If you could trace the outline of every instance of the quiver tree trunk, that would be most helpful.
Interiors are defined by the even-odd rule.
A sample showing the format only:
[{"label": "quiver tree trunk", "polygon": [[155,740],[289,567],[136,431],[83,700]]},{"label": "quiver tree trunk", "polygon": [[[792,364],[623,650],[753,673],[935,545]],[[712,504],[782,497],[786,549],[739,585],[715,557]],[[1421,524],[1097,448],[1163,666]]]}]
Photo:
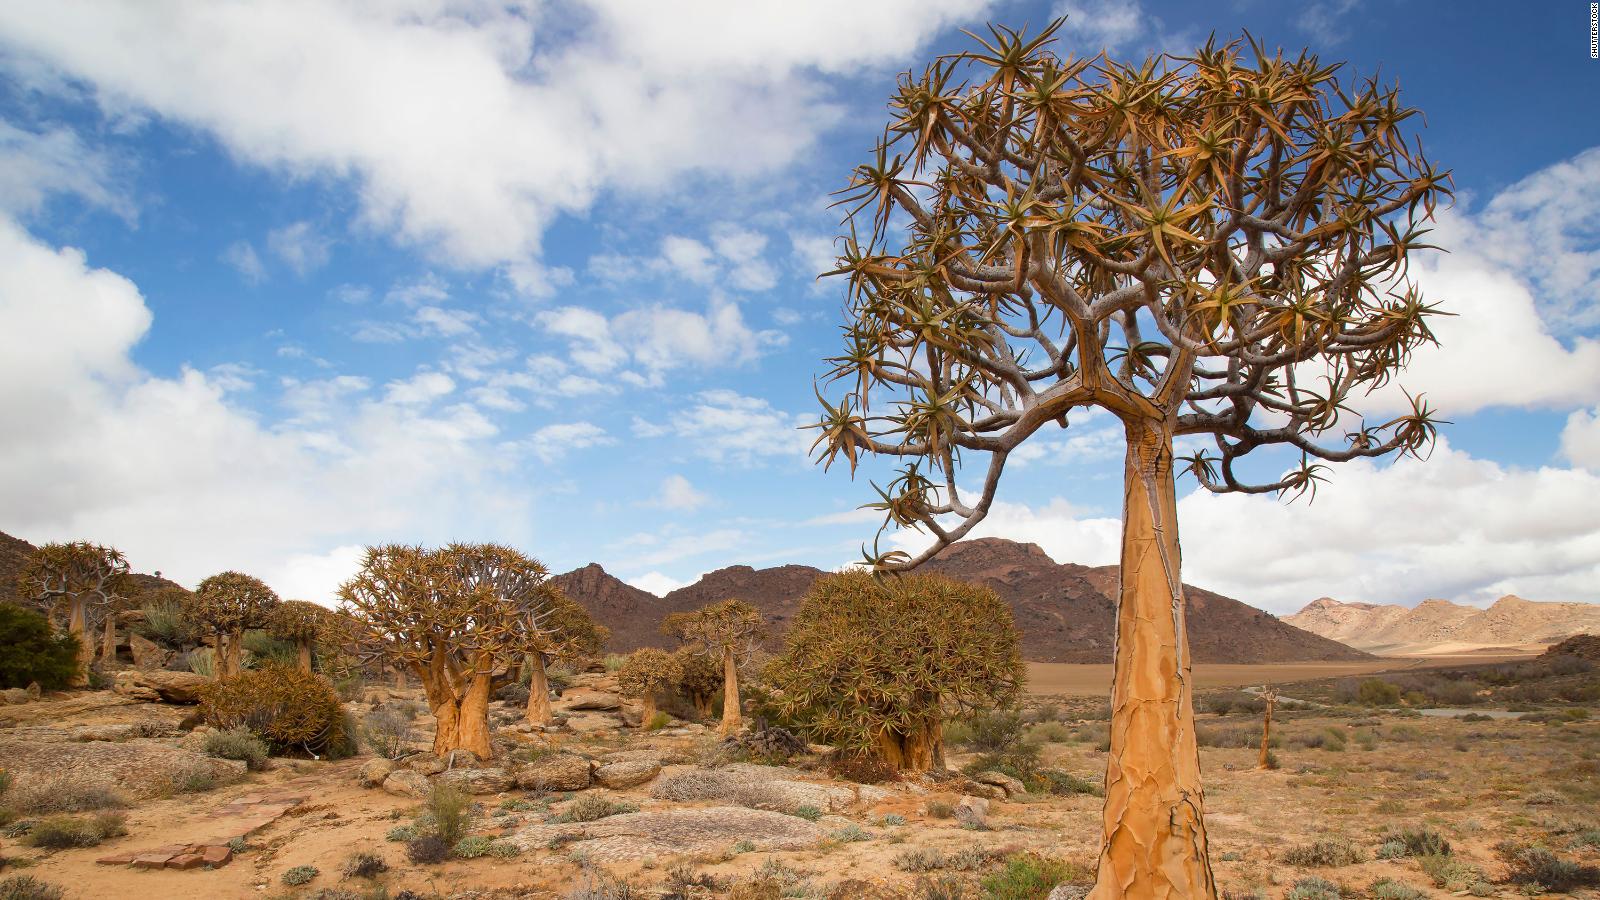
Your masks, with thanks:
[{"label": "quiver tree trunk", "polygon": [[942,735],[942,719],[935,715],[924,719],[920,725],[906,730],[887,730],[879,732],[877,738],[878,753],[890,766],[899,771],[922,772],[944,768],[945,762]]},{"label": "quiver tree trunk", "polygon": [[1170,426],[1160,420],[1129,422],[1125,477],[1124,525],[1117,604],[1110,746],[1105,787],[1104,832],[1093,900],[1209,900],[1218,896],[1208,857],[1181,576]]},{"label": "quiver tree trunk", "polygon": [[95,646],[88,633],[86,602],[75,598],[69,606],[68,623],[68,631],[78,639],[77,670],[69,681],[70,686],[77,687],[87,686],[89,682],[88,673],[95,654]]},{"label": "quiver tree trunk", "polygon": [[108,665],[115,663],[118,642],[116,624],[116,617],[113,611],[108,609],[105,616],[100,654],[102,662]]},{"label": "quiver tree trunk", "polygon": [[651,721],[655,716],[657,712],[657,702],[654,692],[646,692],[641,698],[642,709],[641,714],[641,727],[648,727]]},{"label": "quiver tree trunk", "polygon": [[297,644],[297,664],[300,671],[308,673],[313,672],[313,662],[311,641],[300,640],[296,642]]},{"label": "quiver tree trunk", "polygon": [[724,678],[724,693],[722,717],[718,733],[721,738],[737,734],[742,727],[741,710],[736,660],[731,647],[725,647],[722,656],[722,663]]},{"label": "quiver tree trunk", "polygon": [[1258,769],[1271,769],[1270,758],[1270,732],[1275,703],[1277,698],[1276,691],[1268,690],[1263,693],[1265,701],[1262,735],[1258,763]]},{"label": "quiver tree trunk", "polygon": [[421,673],[428,702],[437,722],[433,750],[441,758],[458,749],[469,750],[483,760],[493,756],[488,721],[488,707],[493,686],[492,659],[485,657],[474,670],[453,675],[437,662],[430,670]]},{"label": "quiver tree trunk", "polygon": [[238,674],[242,671],[243,629],[235,629],[229,634],[227,642],[226,664],[223,670],[223,677],[230,677]]},{"label": "quiver tree trunk", "polygon": [[528,654],[526,665],[530,674],[529,693],[526,711],[526,719],[530,724],[539,725],[549,724],[555,718],[551,704],[548,677],[543,654],[539,653]]}]

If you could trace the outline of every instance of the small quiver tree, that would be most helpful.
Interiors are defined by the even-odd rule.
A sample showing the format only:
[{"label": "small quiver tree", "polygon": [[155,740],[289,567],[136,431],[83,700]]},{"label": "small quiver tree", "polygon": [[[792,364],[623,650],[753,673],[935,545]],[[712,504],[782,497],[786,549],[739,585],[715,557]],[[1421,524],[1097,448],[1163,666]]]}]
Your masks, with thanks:
[{"label": "small quiver tree", "polygon": [[[1349,407],[1352,400],[1389,383],[1416,347],[1432,341],[1430,307],[1408,279],[1408,265],[1449,182],[1406,134],[1416,113],[1374,79],[1341,80],[1340,69],[1305,53],[1290,58],[1244,41],[1132,62],[1059,56],[1050,48],[1059,20],[1036,37],[997,27],[975,47],[902,77],[885,137],[845,190],[851,224],[837,271],[849,278],[845,349],[831,373],[849,392],[824,408],[820,439],[826,461],[878,453],[910,460],[875,503],[891,525],[922,528],[934,536],[926,551],[872,554],[879,569],[909,569],[969,533],[990,512],[1008,457],[1039,431],[1067,428],[1074,409],[1106,410],[1125,434],[1123,533],[1116,621],[1111,733],[1096,897],[1215,898],[1205,832],[1179,554],[1175,472],[1188,471],[1206,491],[1312,493],[1328,462],[1427,450],[1438,422],[1419,396],[1401,417],[1370,425]],[[984,470],[978,494],[960,491],[958,469],[976,462]],[[1177,437],[1217,448],[1174,457]],[[1264,447],[1278,454],[1249,470],[1239,460]]]},{"label": "small quiver tree", "polygon": [[724,674],[719,661],[707,655],[698,647],[686,645],[674,650],[673,655],[680,665],[682,676],[678,686],[680,692],[701,719],[708,719],[711,715],[712,703],[716,694],[724,685]]},{"label": "small quiver tree", "polygon": [[332,614],[331,610],[313,602],[297,600],[281,602],[271,613],[265,627],[274,636],[294,643],[297,650],[297,666],[301,672],[313,672],[313,649],[317,642],[328,636]]},{"label": "small quiver tree", "polygon": [[18,587],[22,596],[55,615],[65,615],[68,632],[78,639],[78,669],[70,683],[80,687],[88,684],[88,670],[94,658],[96,643],[90,636],[90,625],[104,617],[114,623],[115,608],[131,588],[128,563],[122,553],[112,548],[87,542],[49,543],[35,550],[20,575]]},{"label": "small quiver tree", "polygon": [[240,673],[242,669],[243,637],[246,630],[265,627],[281,601],[273,590],[258,578],[234,571],[226,571],[202,580],[191,597],[186,616],[215,637],[215,655],[214,678],[220,680]]},{"label": "small quiver tree", "polygon": [[491,693],[512,680],[527,651],[529,623],[543,618],[555,595],[545,585],[546,567],[512,548],[494,544],[454,544],[432,551],[418,546],[388,545],[368,548],[361,571],[339,589],[343,609],[357,628],[359,644],[368,657],[404,666],[419,678],[436,721],[434,752],[442,757],[457,749],[469,750],[484,759],[494,756],[487,716]]},{"label": "small quiver tree", "polygon": [[544,725],[553,720],[547,666],[554,660],[572,661],[597,655],[603,645],[603,636],[586,609],[553,585],[546,585],[550,596],[541,616],[528,624],[529,647],[524,664],[529,672],[529,695],[525,719],[531,724]]},{"label": "small quiver tree", "polygon": [[657,711],[657,697],[680,682],[683,674],[679,662],[671,653],[655,648],[642,648],[631,653],[617,673],[618,685],[624,696],[638,699],[642,705],[642,724],[648,726]]},{"label": "small quiver tree", "polygon": [[742,726],[739,687],[739,669],[748,664],[765,634],[764,618],[758,609],[743,600],[729,599],[707,605],[692,612],[671,614],[664,619],[661,630],[716,661],[722,672],[724,697],[722,718],[718,732],[719,736],[726,737],[736,734]]},{"label": "small quiver tree", "polygon": [[1264,769],[1272,768],[1270,748],[1270,735],[1273,715],[1278,696],[1277,690],[1269,686],[1262,691],[1261,695],[1264,701],[1262,734],[1257,768]]},{"label": "small quiver tree", "polygon": [[1011,704],[1017,698],[1024,675],[1019,640],[1010,609],[992,590],[934,575],[878,576],[859,570],[820,577],[806,595],[788,631],[784,651],[765,668],[778,709],[788,717],[809,723],[820,739],[851,749],[875,753],[896,770],[924,771],[944,768],[942,727],[945,716]]}]

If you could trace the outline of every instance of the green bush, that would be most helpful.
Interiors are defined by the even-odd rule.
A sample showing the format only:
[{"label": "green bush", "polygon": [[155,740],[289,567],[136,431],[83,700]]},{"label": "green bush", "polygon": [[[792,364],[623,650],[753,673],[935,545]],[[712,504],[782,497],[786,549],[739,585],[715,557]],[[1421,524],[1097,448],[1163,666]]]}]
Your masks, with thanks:
[{"label": "green bush", "polygon": [[386,706],[368,713],[364,718],[361,727],[362,738],[369,748],[379,756],[389,759],[397,759],[409,752],[409,745],[414,736],[414,729],[403,710]]},{"label": "green bush", "polygon": [[1426,895],[1418,889],[1392,879],[1382,878],[1370,885],[1368,891],[1375,900],[1425,900]]},{"label": "green bush", "polygon": [[196,627],[184,616],[182,604],[172,600],[158,600],[142,606],[143,619],[134,629],[144,637],[169,648],[177,649],[194,643],[196,639]]},{"label": "green bush", "polygon": [[486,835],[471,835],[463,838],[456,842],[453,848],[453,853],[457,858],[470,859],[476,858],[486,855],[490,850],[492,839]]},{"label": "green bush", "polygon": [[96,846],[107,838],[127,834],[125,815],[119,812],[103,812],[89,818],[62,816],[50,817],[33,824],[26,837],[28,845],[44,849],[64,849]]},{"label": "green bush", "polygon": [[1341,900],[1342,893],[1338,885],[1323,878],[1313,876],[1297,880],[1285,896],[1285,900]]},{"label": "green bush", "polygon": [[1435,886],[1451,892],[1463,891],[1482,880],[1482,873],[1475,868],[1451,855],[1421,855],[1416,859],[1423,872],[1432,880]]},{"label": "green bush", "polygon": [[1404,846],[1406,855],[1415,857],[1429,855],[1450,855],[1452,851],[1450,843],[1438,832],[1425,828],[1403,831],[1391,838]]},{"label": "green bush", "polygon": [[204,752],[208,755],[219,758],[245,761],[249,770],[258,771],[264,768],[270,754],[267,744],[246,728],[241,727],[222,731],[214,731],[206,735],[203,747]]},{"label": "green bush", "polygon": [[1507,842],[1496,847],[1496,851],[1506,863],[1509,880],[1516,884],[1536,885],[1549,891],[1568,892],[1581,887],[1600,887],[1600,867],[1580,864],[1558,857],[1546,847],[1536,845],[1525,846]]},{"label": "green bush", "polygon": [[1081,874],[1075,866],[1059,860],[1027,852],[1007,856],[999,871],[983,878],[981,884],[989,900],[1043,900],[1058,884],[1076,879]]},{"label": "green bush", "polygon": [[822,812],[819,808],[813,805],[805,804],[795,808],[792,814],[798,817],[814,822],[821,818]]},{"label": "green bush", "polygon": [[64,893],[63,888],[28,875],[14,875],[0,881],[0,900],[62,900]]},{"label": "green bush", "polygon": [[593,821],[610,816],[638,811],[638,806],[629,803],[612,801],[597,794],[585,793],[567,807],[554,821],[566,823]]},{"label": "green bush", "polygon": [[45,615],[8,603],[0,603],[0,688],[20,688],[34,682],[47,689],[64,687],[77,671],[78,638],[70,634],[53,634]]},{"label": "green bush", "polygon": [[1359,685],[1356,692],[1356,700],[1364,705],[1373,706],[1388,706],[1397,705],[1401,698],[1401,692],[1399,687],[1382,679],[1370,678],[1362,681]]},{"label": "green bush", "polygon": [[257,670],[249,670],[206,686],[202,692],[201,712],[208,723],[220,729],[245,728],[262,738],[273,752],[281,754],[304,753],[319,757],[349,755],[352,740],[345,711],[338,695],[326,678],[289,666],[269,664]]},{"label": "green bush", "polygon": [[1287,865],[1305,867],[1337,867],[1357,864],[1365,860],[1365,855],[1360,849],[1347,841],[1321,840],[1309,844],[1292,847],[1282,852],[1279,859]]},{"label": "green bush", "polygon": [[452,847],[465,836],[471,825],[471,796],[464,791],[452,785],[436,782],[429,793],[422,818],[426,820],[430,831],[448,845]]},{"label": "green bush", "polygon": [[299,865],[286,870],[281,877],[282,883],[289,886],[297,886],[306,884],[315,879],[321,873],[317,867],[309,865]]}]

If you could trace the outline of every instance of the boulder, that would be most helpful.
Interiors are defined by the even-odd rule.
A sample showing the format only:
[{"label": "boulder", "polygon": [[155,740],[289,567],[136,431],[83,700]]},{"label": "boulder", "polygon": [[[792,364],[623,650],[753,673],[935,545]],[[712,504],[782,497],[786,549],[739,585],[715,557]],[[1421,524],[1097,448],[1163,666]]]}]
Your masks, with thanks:
[{"label": "boulder", "polygon": [[619,709],[622,704],[621,697],[614,693],[584,688],[568,690],[560,699],[557,704],[567,710],[600,711],[611,711]]},{"label": "boulder", "polygon": [[446,770],[464,768],[476,768],[481,766],[484,761],[473,751],[465,749],[457,749],[448,753],[442,760]]},{"label": "boulder", "polygon": [[989,805],[988,799],[979,797],[963,796],[954,808],[954,817],[960,825],[981,829],[987,829],[987,816]]},{"label": "boulder", "polygon": [[391,794],[423,799],[430,793],[431,783],[427,776],[409,769],[396,769],[390,773],[382,783],[382,789]]},{"label": "boulder", "polygon": [[381,787],[385,781],[396,769],[396,763],[392,760],[380,757],[370,760],[361,767],[359,778],[362,784],[367,787]]},{"label": "boulder", "polygon": [[789,813],[807,805],[828,813],[845,809],[859,800],[873,802],[866,796],[859,797],[856,789],[836,785],[827,785],[798,780],[799,770],[748,764],[734,764],[718,768],[691,766],[675,767],[660,778],[652,788],[651,796],[657,799],[676,801],[717,801],[757,809]]},{"label": "boulder", "polygon": [[1087,885],[1064,883],[1056,886],[1048,895],[1047,900],[1085,900],[1091,888]]},{"label": "boulder", "polygon": [[470,794],[476,795],[501,793],[513,789],[517,783],[513,775],[505,768],[472,768],[450,770],[436,777],[436,783],[452,785]]},{"label": "boulder", "polygon": [[594,772],[595,780],[605,787],[613,789],[623,789],[633,787],[654,779],[661,771],[661,764],[657,761],[642,759],[610,762],[600,766]]},{"label": "boulder", "polygon": [[657,810],[610,816],[592,822],[530,825],[502,837],[502,841],[525,851],[546,849],[556,843],[570,852],[581,852],[587,859],[606,862],[658,858],[690,854],[726,852],[728,847],[740,841],[751,841],[759,851],[794,850],[817,846],[827,833],[819,825],[797,817],[774,812],[732,807]]},{"label": "boulder", "polygon": [[166,796],[202,781],[221,785],[244,777],[246,769],[244,761],[218,759],[179,747],[165,741],[143,738],[115,742],[99,741],[65,741],[42,743],[0,736],[0,759],[15,777],[19,788],[27,782],[61,779],[75,783],[101,785],[129,799],[140,800]]},{"label": "boulder", "polygon": [[982,784],[998,787],[1003,790],[1006,798],[1014,797],[1026,793],[1026,786],[1019,780],[1002,772],[994,771],[982,771],[973,776],[974,780]]},{"label": "boulder", "polygon": [[143,670],[164,669],[173,656],[173,652],[164,648],[136,633],[132,633],[129,638],[129,645],[135,668]]},{"label": "boulder", "polygon": [[126,670],[116,674],[114,689],[116,693],[138,700],[176,704],[197,704],[200,700],[200,692],[210,679],[192,672],[180,672],[161,670]]},{"label": "boulder", "polygon": [[404,764],[407,769],[417,772],[425,776],[436,775],[446,770],[446,762],[430,753],[420,753],[405,759]]},{"label": "boulder", "polygon": [[512,773],[518,785],[524,789],[550,791],[569,791],[586,789],[592,782],[592,763],[587,759],[574,754],[558,753],[515,767]]},{"label": "boulder", "polygon": [[22,688],[12,688],[0,691],[0,704],[21,704],[29,702],[32,699],[26,690]]}]

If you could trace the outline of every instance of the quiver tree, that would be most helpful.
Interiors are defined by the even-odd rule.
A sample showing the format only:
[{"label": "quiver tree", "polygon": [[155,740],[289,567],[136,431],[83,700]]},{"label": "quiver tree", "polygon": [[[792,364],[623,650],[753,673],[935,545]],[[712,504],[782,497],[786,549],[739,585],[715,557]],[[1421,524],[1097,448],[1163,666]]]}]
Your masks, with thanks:
[{"label": "quiver tree", "polygon": [[642,705],[642,724],[648,725],[657,712],[657,699],[660,694],[674,687],[681,681],[683,673],[679,662],[671,653],[655,648],[642,648],[631,653],[617,673],[618,685],[624,696],[638,699]]},{"label": "quiver tree", "polygon": [[406,667],[420,680],[436,722],[434,752],[442,757],[457,749],[467,749],[481,758],[492,757],[487,708],[493,692],[514,679],[527,651],[533,629],[542,628],[557,593],[546,583],[547,568],[512,548],[494,544],[453,544],[433,551],[416,546],[388,545],[368,548],[361,571],[341,587],[342,610],[353,620],[366,656]]},{"label": "quiver tree", "polygon": [[743,600],[729,599],[707,605],[692,612],[671,614],[664,619],[661,630],[715,661],[721,670],[723,682],[723,713],[718,732],[719,736],[726,737],[736,734],[741,728],[740,699],[738,673],[741,666],[747,665],[765,634],[764,618],[758,609]]},{"label": "quiver tree", "polygon": [[550,586],[549,602],[539,625],[530,627],[528,634],[530,643],[524,663],[529,674],[529,693],[526,714],[528,723],[540,725],[548,724],[553,718],[547,669],[552,660],[573,660],[598,655],[603,644],[603,636],[586,609],[568,597],[558,588]]},{"label": "quiver tree", "polygon": [[1263,769],[1273,768],[1270,751],[1270,735],[1273,713],[1278,697],[1276,688],[1268,687],[1263,690],[1261,695],[1264,701],[1263,716],[1263,725],[1258,764],[1258,768]]},{"label": "quiver tree", "polygon": [[289,600],[281,603],[272,611],[265,626],[273,636],[293,642],[297,650],[297,666],[301,672],[313,672],[313,648],[317,642],[329,636],[332,626],[333,611],[316,603],[298,600]]},{"label": "quiver tree", "polygon": [[[1426,451],[1435,436],[1436,419],[1419,396],[1407,414],[1372,425],[1351,410],[1351,399],[1388,384],[1416,347],[1431,340],[1429,307],[1406,275],[1448,181],[1404,133],[1416,113],[1374,80],[1351,81],[1313,56],[1284,57],[1243,41],[1132,63],[1058,56],[1049,48],[1059,21],[1034,38],[998,27],[976,47],[903,77],[891,103],[892,119],[872,161],[856,169],[845,194],[851,225],[836,272],[849,280],[844,349],[829,375],[848,389],[819,422],[824,461],[878,453],[910,461],[880,493],[887,525],[926,529],[933,543],[919,554],[872,552],[869,562],[882,570],[914,567],[973,530],[991,508],[1008,457],[1037,432],[1067,428],[1074,409],[1103,409],[1117,418],[1126,438],[1123,533],[1103,842],[1094,897],[1213,898],[1194,725],[1176,515],[1175,470],[1186,471],[1208,492],[1313,493],[1328,461]],[[976,461],[983,470],[978,493],[958,490],[958,467]],[[1262,448],[1276,452],[1247,472],[1238,461]],[[1215,447],[1175,458],[1174,439]]]},{"label": "quiver tree", "polygon": [[281,602],[277,594],[260,579],[235,571],[226,571],[202,580],[191,597],[186,612],[187,618],[215,636],[215,658],[214,677],[219,680],[239,673],[242,669],[243,637],[246,630],[265,627]]},{"label": "quiver tree", "polygon": [[78,639],[78,669],[70,684],[80,687],[88,683],[88,669],[94,658],[96,642],[89,635],[91,623],[104,616],[114,630],[114,609],[131,588],[128,564],[123,554],[113,548],[86,542],[48,543],[34,551],[19,578],[19,593],[51,612],[65,615],[68,631]]},{"label": "quiver tree", "polygon": [[860,570],[819,577],[805,596],[787,633],[784,651],[764,668],[778,708],[786,717],[806,722],[822,740],[853,750],[875,753],[896,770],[924,771],[944,768],[942,728],[945,717],[1014,702],[1024,677],[1018,636],[1009,607],[990,589],[933,575],[879,576]]},{"label": "quiver tree", "polygon": [[685,645],[674,651],[673,656],[678,661],[682,674],[678,686],[680,692],[694,708],[697,715],[703,719],[710,717],[713,699],[716,693],[724,687],[724,674],[718,660],[713,659],[698,648]]}]

